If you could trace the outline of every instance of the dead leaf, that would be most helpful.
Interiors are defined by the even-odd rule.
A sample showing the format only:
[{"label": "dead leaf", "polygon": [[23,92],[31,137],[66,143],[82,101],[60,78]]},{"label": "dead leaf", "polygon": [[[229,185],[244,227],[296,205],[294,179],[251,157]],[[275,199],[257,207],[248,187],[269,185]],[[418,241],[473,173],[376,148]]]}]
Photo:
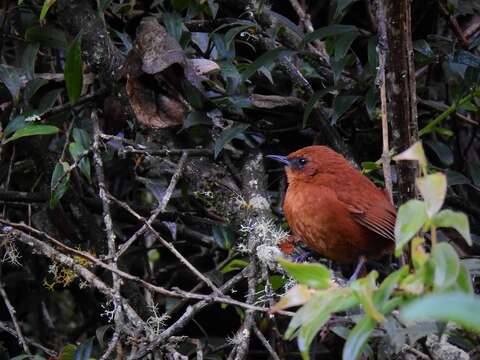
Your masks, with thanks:
[{"label": "dead leaf", "polygon": [[294,107],[300,106],[304,103],[299,98],[286,96],[268,95],[252,94],[250,98],[253,106],[257,108],[268,109],[273,109],[279,107],[293,106]]},{"label": "dead leaf", "polygon": [[131,106],[136,115],[138,121],[143,125],[152,128],[164,128],[181,125],[186,113],[186,106],[179,101],[165,96],[161,94],[157,95],[151,87],[145,84],[138,78],[127,76],[126,91],[128,95]]}]

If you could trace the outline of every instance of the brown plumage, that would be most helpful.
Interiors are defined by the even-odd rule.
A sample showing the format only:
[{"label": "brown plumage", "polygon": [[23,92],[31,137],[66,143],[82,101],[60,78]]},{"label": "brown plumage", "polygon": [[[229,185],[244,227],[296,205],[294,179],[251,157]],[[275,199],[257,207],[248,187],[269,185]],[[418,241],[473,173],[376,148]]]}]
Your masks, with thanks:
[{"label": "brown plumage", "polygon": [[282,156],[268,156],[271,158],[286,164],[286,171],[288,179],[288,187],[284,204],[284,211],[288,222],[294,234],[298,236],[312,249],[326,257],[339,262],[355,262],[362,256],[375,259],[392,250],[394,243],[394,229],[396,217],[396,210],[390,202],[386,193],[375,185],[339,154],[325,146],[309,146],[292,153],[286,157]]}]

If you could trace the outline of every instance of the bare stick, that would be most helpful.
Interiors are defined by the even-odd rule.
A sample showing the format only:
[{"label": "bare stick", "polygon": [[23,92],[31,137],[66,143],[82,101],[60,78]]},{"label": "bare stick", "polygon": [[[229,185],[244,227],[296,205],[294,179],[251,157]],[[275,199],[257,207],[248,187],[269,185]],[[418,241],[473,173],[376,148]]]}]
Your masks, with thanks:
[{"label": "bare stick", "polygon": [[[99,190],[99,196],[102,202],[103,218],[107,240],[108,251],[108,255],[112,267],[117,269],[117,264],[115,255],[116,251],[116,236],[113,229],[113,223],[109,201],[105,178],[103,163],[100,150],[100,130],[96,110],[92,110],[92,123],[94,135],[93,150],[93,157],[95,165],[95,169]],[[123,322],[122,310],[119,297],[114,297],[114,309],[115,313],[114,317],[115,325],[115,329],[114,336],[115,342],[111,342],[107,351],[112,351],[114,346],[120,335]],[[121,282],[119,276],[115,273],[112,272],[112,279],[114,291],[119,294],[121,289]]]},{"label": "bare stick", "polygon": [[265,348],[269,353],[271,357],[275,360],[280,360],[280,358],[279,356],[272,347],[261,331],[258,328],[256,324],[253,327],[253,329],[256,335],[260,341],[261,341]]},{"label": "bare stick", "polygon": [[118,342],[120,336],[120,332],[119,331],[115,331],[108,345],[107,349],[103,355],[101,356],[100,360],[108,360],[110,356],[115,348]]},{"label": "bare stick", "polygon": [[[175,298],[185,298],[193,300],[207,300],[211,302],[215,302],[233,305],[252,310],[265,313],[269,313],[270,309],[266,307],[262,307],[249,304],[226,297],[222,296],[208,295],[193,293],[177,289],[169,290],[163,287],[154,285],[140,278],[112,267],[89,253],[71,248],[43,232],[24,224],[12,223],[0,218],[0,223],[10,226],[16,229],[23,229],[41,237],[45,237],[56,245],[73,254],[86,259],[93,264],[115,273],[124,279],[138,283],[143,287],[153,292]],[[107,296],[111,297],[115,296],[115,292],[100,280],[89,270],[78,264],[71,258],[59,252],[49,245],[41,241],[35,237],[22,231],[18,231],[13,235],[17,235],[17,239],[23,243],[38,250],[47,257],[54,259],[71,268],[78,274]],[[276,311],[277,314],[293,317],[294,313],[287,311]]]},{"label": "bare stick", "polygon": [[175,172],[171,179],[170,183],[159,205],[152,213],[147,222],[124,243],[119,249],[115,256],[117,260],[141,235],[149,228],[149,227],[155,220],[160,213],[164,212],[167,206],[172,194],[181,175],[183,171],[187,157],[187,153],[184,152],[181,157],[178,164]]},{"label": "bare stick", "polygon": [[385,10],[384,5],[382,1],[377,1],[377,18],[379,38],[378,43],[379,67],[378,72],[377,85],[380,89],[381,110],[382,122],[382,135],[383,141],[382,164],[383,172],[385,183],[385,187],[391,202],[393,205],[392,184],[392,179],[390,161],[389,136],[388,121],[388,111],[386,89],[385,67],[386,61],[386,54],[388,50]]},{"label": "bare stick", "polygon": [[[32,340],[27,337],[24,337],[25,342],[36,348],[40,349],[42,351],[46,354],[54,358],[57,358],[57,353],[53,350],[49,349],[38,343]],[[5,323],[0,321],[0,329],[8,333],[17,338],[18,338],[18,334],[14,329],[10,327]]]},{"label": "bare stick", "polygon": [[11,318],[15,328],[16,334],[16,336],[23,349],[25,353],[30,354],[30,351],[26,341],[22,333],[18,322],[16,317],[16,313],[15,309],[9,300],[9,299],[2,283],[0,283],[0,294],[2,297],[4,301]]},{"label": "bare stick", "polygon": [[164,246],[168,249],[188,268],[201,280],[207,284],[210,288],[219,294],[221,294],[220,290],[215,286],[211,280],[204,275],[189,262],[173,245],[162,237],[145,218],[138,214],[125,203],[118,200],[111,195],[108,196],[120,206],[125,209],[129,212],[146,226],[149,230],[161,243]]}]

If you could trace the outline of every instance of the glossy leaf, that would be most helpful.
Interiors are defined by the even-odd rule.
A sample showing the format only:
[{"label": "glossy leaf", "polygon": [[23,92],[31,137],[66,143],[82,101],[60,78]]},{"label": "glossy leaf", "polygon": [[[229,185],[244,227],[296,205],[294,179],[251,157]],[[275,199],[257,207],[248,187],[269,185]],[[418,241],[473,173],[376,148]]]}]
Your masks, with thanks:
[{"label": "glossy leaf", "polygon": [[376,304],[374,303],[373,296],[374,290],[376,290],[376,278],[378,277],[378,273],[376,271],[372,271],[367,277],[357,280],[350,285],[350,287],[353,291],[358,300],[362,305],[366,313],[376,321],[380,322],[385,320],[384,316],[377,308]]},{"label": "glossy leaf", "polygon": [[91,171],[90,160],[85,155],[86,151],[87,151],[80,143],[76,142],[71,142],[69,145],[69,151],[73,159],[76,161],[81,157],[83,156],[83,158],[79,161],[78,166],[81,172],[86,178],[90,183],[91,181]]},{"label": "glossy leaf", "polygon": [[350,32],[354,32],[358,31],[357,27],[350,25],[336,24],[320,28],[306,35],[302,41],[301,46],[305,46],[307,44],[316,40],[322,40],[329,37],[346,33]]},{"label": "glossy leaf", "polygon": [[346,55],[352,44],[355,39],[359,36],[359,32],[349,32],[344,34],[343,34],[338,37],[335,42],[335,46],[334,55],[337,60],[342,58]]},{"label": "glossy leaf", "polygon": [[359,97],[358,96],[344,95],[340,95],[335,98],[333,107],[334,107],[332,119],[332,123],[335,124],[345,112],[349,110],[350,108],[355,102]]},{"label": "glossy leaf", "polygon": [[441,211],[433,217],[432,221],[433,225],[439,228],[453,228],[458,231],[470,246],[472,246],[472,239],[470,233],[470,229],[468,217],[463,213],[454,211],[447,209]]},{"label": "glossy leaf", "polygon": [[76,103],[79,98],[81,94],[83,83],[83,68],[81,56],[81,39],[80,34],[74,41],[69,48],[67,52],[64,70],[64,76],[68,95],[69,99],[72,104]]},{"label": "glossy leaf", "polygon": [[426,174],[427,165],[427,161],[421,141],[419,141],[401,153],[393,157],[393,160],[397,161],[404,160],[409,160],[418,161],[421,168],[424,174]]},{"label": "glossy leaf", "polygon": [[347,7],[348,7],[356,1],[358,0],[336,0],[336,8],[334,17],[337,18],[339,18],[345,11]]},{"label": "glossy leaf", "polygon": [[17,69],[0,64],[0,80],[6,87],[9,91],[14,101],[18,101],[18,98],[21,87],[21,80],[19,71]]},{"label": "glossy leaf", "polygon": [[281,258],[276,259],[282,267],[296,280],[300,283],[315,288],[320,289],[324,289],[328,287],[330,283],[330,279],[331,275],[329,269],[323,265],[318,263],[294,263]]},{"label": "glossy leaf", "polygon": [[325,89],[320,91],[319,91],[312,95],[305,106],[304,114],[302,124],[303,122],[303,127],[306,127],[310,115],[314,109],[316,104],[330,89]]},{"label": "glossy leaf", "polygon": [[433,248],[432,253],[432,261],[434,265],[434,283],[436,288],[440,289],[444,289],[449,287],[453,285],[456,281],[459,274],[460,264],[458,256],[456,252],[450,244],[446,243],[439,243]]},{"label": "glossy leaf", "polygon": [[447,179],[445,175],[439,172],[433,174],[427,175],[423,177],[417,178],[416,183],[419,190],[424,200],[427,213],[430,218],[437,213],[441,208],[444,202],[446,194],[447,188]]},{"label": "glossy leaf", "polygon": [[464,292],[468,294],[473,294],[474,292],[474,288],[472,283],[472,279],[469,271],[465,265],[465,264],[461,263],[460,266],[458,277],[456,281],[456,284],[459,290]]},{"label": "glossy leaf", "polygon": [[257,58],[254,62],[247,66],[247,67],[241,74],[241,78],[242,82],[246,81],[249,78],[254,74],[262,67],[271,65],[278,57],[293,53],[289,50],[284,48],[276,48],[271,50],[270,50],[265,53]]},{"label": "glossy leaf", "polygon": [[221,273],[225,274],[229,272],[236,271],[240,270],[244,268],[250,264],[246,261],[241,259],[233,259],[220,270]]},{"label": "glossy leaf", "polygon": [[302,305],[306,303],[312,296],[312,292],[307,286],[302,284],[298,284],[293,287],[286,292],[281,298],[271,309],[272,313],[273,312],[291,307]]},{"label": "glossy leaf", "polygon": [[244,133],[249,126],[249,124],[242,123],[238,123],[229,128],[222,131],[222,132],[215,142],[214,147],[214,158],[216,159],[226,144],[230,143],[233,139],[240,135]]},{"label": "glossy leaf", "polygon": [[376,322],[369,315],[365,315],[353,328],[350,332],[347,339],[343,349],[342,360],[354,360],[359,359],[364,349],[368,339],[375,327]]},{"label": "glossy leaf", "polygon": [[24,127],[16,131],[12,136],[7,139],[4,143],[6,143],[25,137],[39,135],[49,135],[54,134],[59,132],[59,128],[55,126],[51,125],[35,124],[29,124]]},{"label": "glossy leaf", "polygon": [[396,240],[395,254],[398,256],[404,246],[411,238],[417,234],[417,233],[428,220],[425,203],[414,199],[400,206],[397,214],[397,218],[395,226],[395,242]]},{"label": "glossy leaf", "polygon": [[74,360],[75,358],[75,354],[77,347],[76,345],[71,344],[67,344],[61,351],[59,355],[58,360]]},{"label": "glossy leaf", "polygon": [[28,44],[24,51],[22,55],[22,66],[23,72],[24,72],[27,79],[30,80],[34,78],[35,62],[36,62],[37,54],[40,46],[37,42],[32,44]]},{"label": "glossy leaf", "polygon": [[474,331],[480,333],[480,306],[480,297],[475,295],[466,294],[462,292],[449,292],[451,293],[430,294],[413,301],[402,308],[400,312],[401,318],[405,321],[434,320],[446,322],[452,321],[466,328]]},{"label": "glossy leaf", "polygon": [[51,7],[56,1],[57,0],[45,0],[42,7],[40,14],[39,20],[42,22],[45,18],[48,12]]},{"label": "glossy leaf", "polygon": [[68,45],[67,39],[64,31],[58,28],[52,27],[48,27],[35,26],[28,28],[25,32],[25,37],[26,41],[31,42],[39,42],[42,46],[59,49],[67,49]]},{"label": "glossy leaf", "polygon": [[373,300],[376,305],[380,306],[381,311],[383,312],[382,306],[390,297],[395,289],[397,288],[400,281],[407,276],[409,271],[408,266],[405,265],[401,268],[390,274],[384,279],[379,287],[375,292],[373,296]]},{"label": "glossy leaf", "polygon": [[51,192],[50,207],[53,208],[57,205],[58,201],[63,197],[68,188],[69,180],[69,174],[65,175],[66,172],[69,167],[68,163],[64,162],[58,162],[55,167],[52,175],[51,184]]}]

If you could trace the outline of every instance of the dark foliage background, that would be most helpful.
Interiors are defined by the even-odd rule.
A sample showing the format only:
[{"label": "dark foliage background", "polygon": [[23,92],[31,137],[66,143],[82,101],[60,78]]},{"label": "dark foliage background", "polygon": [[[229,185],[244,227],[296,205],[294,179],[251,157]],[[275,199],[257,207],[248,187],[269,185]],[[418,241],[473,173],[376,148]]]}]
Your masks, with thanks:
[{"label": "dark foliage background", "polygon": [[[383,144],[378,72],[383,69],[390,82],[391,58],[384,69],[379,59],[377,2],[368,0],[271,1],[225,0],[105,0],[3,1],[0,11],[0,294],[0,358],[7,359],[26,353],[68,359],[76,350],[81,358],[169,358],[299,358],[297,345],[282,338],[291,314],[271,316],[266,312],[293,283],[273,259],[278,255],[277,242],[287,234],[281,204],[286,185],[282,167],[263,159],[263,154],[285,154],[310,144],[327,144],[353,162],[378,184],[384,186],[381,157]],[[480,3],[467,0],[412,1],[413,74],[419,134],[432,169],[445,172],[449,180],[446,207],[468,214],[474,244],[470,248],[456,232],[445,232],[473,276],[474,289],[479,291],[480,253],[480,172],[479,143]],[[478,336],[454,330],[446,340],[435,337],[439,329],[429,324],[395,332],[378,329],[364,358],[440,358],[435,349],[448,340],[458,356],[479,357]],[[355,319],[348,313],[334,318],[315,340],[312,352],[326,359],[340,358],[345,336]],[[409,146],[395,140],[401,129],[391,124],[391,155]],[[405,200],[397,185],[396,167],[391,164],[396,205]],[[317,258],[335,270],[339,279],[350,270]],[[394,266],[388,262],[372,265],[387,274]],[[401,44],[387,43],[393,55]],[[387,15],[387,32],[394,28]]]}]

